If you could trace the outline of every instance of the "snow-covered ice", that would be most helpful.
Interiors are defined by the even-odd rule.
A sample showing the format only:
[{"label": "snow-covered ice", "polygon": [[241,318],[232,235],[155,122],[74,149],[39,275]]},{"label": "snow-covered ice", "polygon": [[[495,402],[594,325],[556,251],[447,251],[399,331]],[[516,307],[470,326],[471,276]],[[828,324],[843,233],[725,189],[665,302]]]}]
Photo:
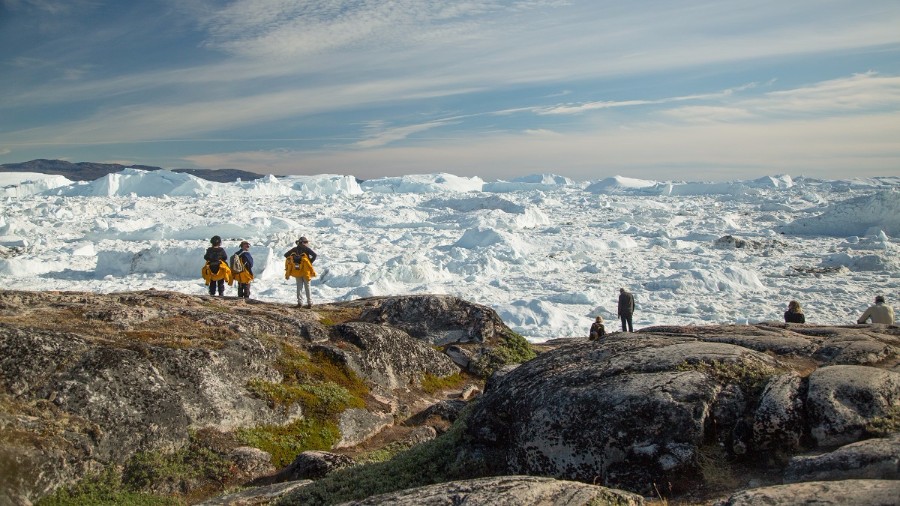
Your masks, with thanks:
[{"label": "snow-covered ice", "polygon": [[621,177],[581,182],[548,173],[495,182],[446,174],[423,174],[362,181],[339,175],[298,176],[218,183],[179,173],[130,169],[89,182],[72,182],[63,177],[38,174],[0,173],[0,282],[7,289],[117,291],[155,288],[198,294],[207,293],[199,272],[210,236],[221,235],[229,255],[246,239],[256,262],[253,299],[295,303],[295,284],[283,278],[283,254],[303,234],[319,255],[312,285],[314,302],[339,301],[369,296],[444,292],[493,307],[510,327],[532,340],[585,335],[595,315],[602,315],[615,330],[618,287],[629,287],[636,296],[635,326],[780,321],[789,299],[801,301],[810,323],[851,324],[879,293],[898,306],[900,271],[897,237],[900,233],[900,177],[830,181],[780,175],[747,181],[715,182],[650,181]]}]

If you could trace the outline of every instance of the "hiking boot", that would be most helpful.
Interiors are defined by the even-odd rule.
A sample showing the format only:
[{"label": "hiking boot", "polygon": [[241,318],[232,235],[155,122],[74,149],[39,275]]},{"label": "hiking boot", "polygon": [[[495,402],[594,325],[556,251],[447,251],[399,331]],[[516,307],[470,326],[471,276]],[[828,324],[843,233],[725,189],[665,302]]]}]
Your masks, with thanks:
[{"label": "hiking boot", "polygon": [[309,303],[305,305],[305,308],[310,309],[311,309],[312,305],[311,307],[311,303]]}]

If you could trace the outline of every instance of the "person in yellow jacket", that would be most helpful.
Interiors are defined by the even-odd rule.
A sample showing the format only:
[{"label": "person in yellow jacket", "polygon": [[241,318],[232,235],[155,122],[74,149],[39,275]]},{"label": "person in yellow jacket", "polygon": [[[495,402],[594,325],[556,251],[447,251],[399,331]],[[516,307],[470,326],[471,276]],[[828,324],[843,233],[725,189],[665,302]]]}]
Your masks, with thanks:
[{"label": "person in yellow jacket", "polygon": [[207,248],[204,258],[207,262],[202,269],[201,274],[209,288],[209,295],[214,296],[217,291],[219,296],[224,296],[224,285],[226,282],[230,285],[233,283],[231,271],[227,264],[227,254],[221,246],[221,237],[217,235],[211,238],[211,247]]},{"label": "person in yellow jacket", "polygon": [[296,277],[297,287],[297,296],[298,306],[302,306],[302,293],[305,292],[307,302],[306,307],[311,309],[310,278],[317,276],[312,264],[318,256],[308,245],[310,243],[306,237],[301,237],[295,242],[296,246],[284,254],[285,259],[285,279],[292,277]]},{"label": "person in yellow jacket", "polygon": [[253,258],[249,251],[250,244],[247,240],[240,243],[240,250],[233,255],[232,262],[232,277],[238,284],[238,297],[246,298],[250,298],[250,282],[254,279],[253,270]]}]

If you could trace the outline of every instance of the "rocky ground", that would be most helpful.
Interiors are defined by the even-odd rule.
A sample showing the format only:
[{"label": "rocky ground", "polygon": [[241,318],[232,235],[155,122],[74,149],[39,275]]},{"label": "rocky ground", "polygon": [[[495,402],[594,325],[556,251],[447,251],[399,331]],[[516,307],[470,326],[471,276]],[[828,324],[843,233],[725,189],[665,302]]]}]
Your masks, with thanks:
[{"label": "rocky ground", "polygon": [[600,342],[568,338],[533,347],[509,330],[491,309],[447,296],[382,297],[303,309],[285,305],[155,291],[110,294],[0,291],[0,504],[76,504],[87,496],[125,503],[127,498],[166,503],[247,504],[454,504],[464,499],[470,504],[639,504],[649,499],[706,504],[794,504],[814,497],[822,504],[896,504],[900,484],[900,327],[875,325],[828,327],[771,323],[738,326],[654,327],[631,334],[613,333]]}]

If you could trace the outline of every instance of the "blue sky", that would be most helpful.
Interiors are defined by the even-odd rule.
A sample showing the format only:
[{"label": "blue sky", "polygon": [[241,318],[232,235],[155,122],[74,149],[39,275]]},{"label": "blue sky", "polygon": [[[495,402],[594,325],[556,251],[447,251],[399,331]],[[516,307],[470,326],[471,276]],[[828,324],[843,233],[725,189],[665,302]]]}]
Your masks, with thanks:
[{"label": "blue sky", "polygon": [[829,178],[900,175],[900,0],[659,1],[553,0],[486,1],[398,0],[142,0],[138,2],[95,0],[0,0],[0,164],[42,158],[152,165],[168,168],[236,168],[270,174],[351,174],[361,178],[440,172],[502,180],[535,173],[555,173],[586,181],[616,175],[659,180],[731,180],[778,174]]}]

